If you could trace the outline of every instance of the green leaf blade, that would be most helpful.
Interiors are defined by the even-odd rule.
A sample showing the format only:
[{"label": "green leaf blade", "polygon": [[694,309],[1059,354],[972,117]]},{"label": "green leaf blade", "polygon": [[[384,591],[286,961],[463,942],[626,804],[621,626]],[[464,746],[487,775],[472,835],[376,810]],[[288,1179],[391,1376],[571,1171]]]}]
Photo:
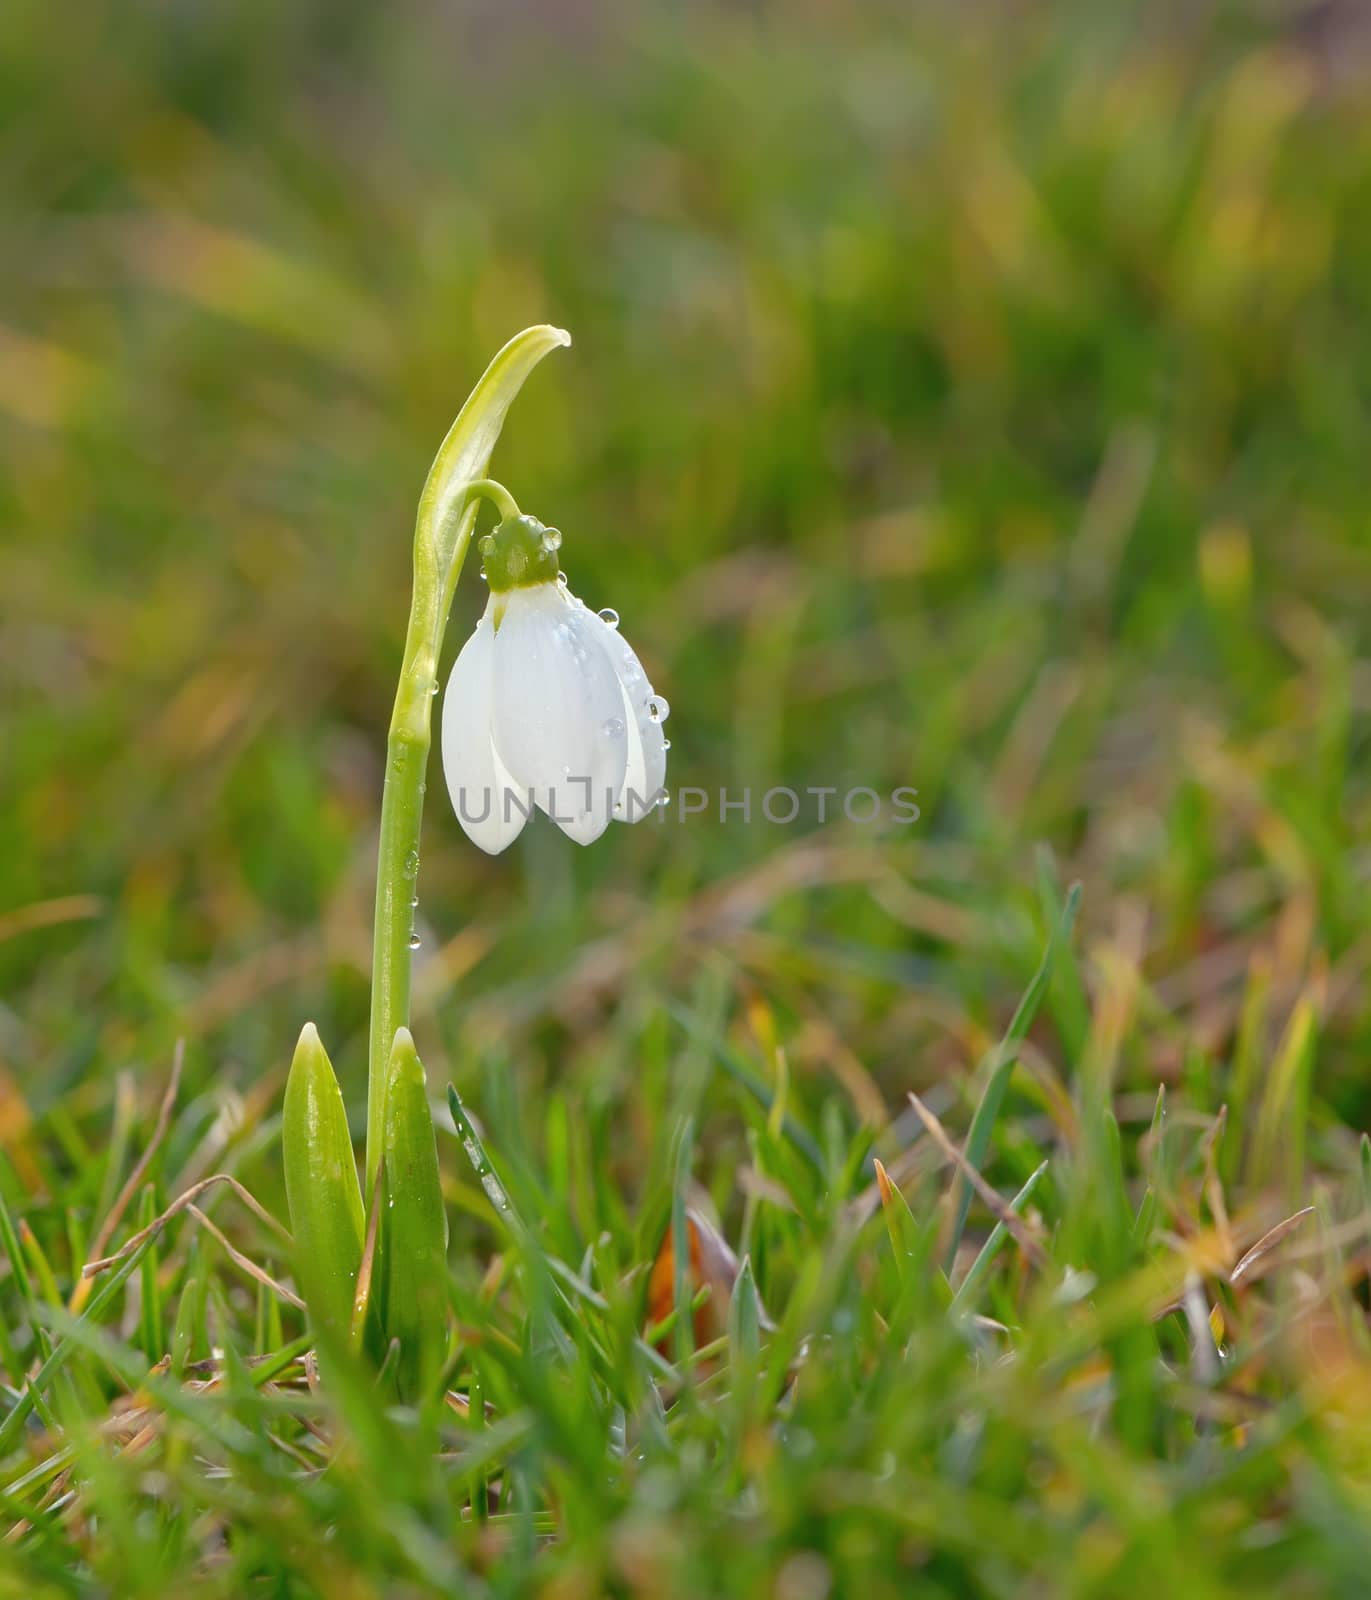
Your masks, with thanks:
[{"label": "green leaf blade", "polygon": [[433,1122],[427,1098],[425,1073],[408,1029],[396,1032],[389,1063],[384,1151],[385,1202],[381,1210],[380,1251],[381,1315],[386,1337],[400,1339],[398,1377],[402,1398],[412,1398],[423,1391],[441,1362],[445,1336],[447,1223],[442,1198]]},{"label": "green leaf blade", "polygon": [[313,1023],[303,1028],[291,1066],[284,1098],[283,1157],[288,1202],[295,1245],[295,1271],[312,1318],[345,1338],[350,1324],[355,1285],[363,1248],[364,1220],[362,1198],[342,1097],[334,1071]]}]

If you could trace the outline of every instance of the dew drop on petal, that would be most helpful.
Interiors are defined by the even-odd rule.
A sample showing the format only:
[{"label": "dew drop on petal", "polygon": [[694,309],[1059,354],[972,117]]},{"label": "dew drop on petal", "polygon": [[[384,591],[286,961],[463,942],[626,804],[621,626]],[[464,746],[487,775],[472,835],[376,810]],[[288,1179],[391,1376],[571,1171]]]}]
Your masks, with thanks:
[{"label": "dew drop on petal", "polygon": [[546,528],[542,538],[542,545],[543,549],[550,552],[559,548],[562,543],[562,535],[559,529],[553,528]]},{"label": "dew drop on petal", "polygon": [[667,789],[662,789],[653,803],[659,808],[666,807],[670,801],[670,793]]},{"label": "dew drop on petal", "polygon": [[598,616],[611,628],[617,628],[619,624],[620,618],[618,612],[612,608],[607,607],[599,611]]},{"label": "dew drop on petal", "polygon": [[672,741],[664,738],[662,747],[664,752],[670,750],[672,746]]},{"label": "dew drop on petal", "polygon": [[566,587],[568,583],[567,576],[564,571],[558,570],[556,581],[560,587]]},{"label": "dew drop on petal", "polygon": [[647,702],[647,710],[650,720],[654,722],[664,722],[670,714],[669,702],[662,696],[653,696]]},{"label": "dew drop on petal", "polygon": [[604,722],[602,731],[608,738],[619,738],[626,732],[625,724],[621,719],[611,718]]}]

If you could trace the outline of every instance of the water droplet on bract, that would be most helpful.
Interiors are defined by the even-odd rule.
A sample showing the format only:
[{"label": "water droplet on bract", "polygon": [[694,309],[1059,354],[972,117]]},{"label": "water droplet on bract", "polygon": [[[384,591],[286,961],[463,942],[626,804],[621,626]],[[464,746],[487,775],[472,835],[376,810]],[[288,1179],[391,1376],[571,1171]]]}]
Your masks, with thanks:
[{"label": "water droplet on bract", "polygon": [[439,692],[439,684],[436,678],[431,685],[430,690],[430,694],[433,696],[437,696]]},{"label": "water droplet on bract", "polygon": [[614,738],[622,736],[625,732],[625,725],[622,720],[615,718],[610,718],[603,725],[603,732],[607,737]]},{"label": "water droplet on bract", "polygon": [[422,941],[420,935],[416,932],[412,932],[408,941],[410,950],[418,950],[421,946]]},{"label": "water droplet on bract", "polygon": [[548,552],[554,551],[562,545],[562,535],[559,529],[553,528],[546,528],[542,538],[542,547]]},{"label": "water droplet on bract", "polygon": [[483,555],[489,555],[496,549],[496,542],[493,534],[485,534],[478,542],[478,550]]},{"label": "water droplet on bract", "polygon": [[664,722],[670,714],[669,702],[665,698],[658,696],[652,696],[647,703],[647,710],[649,718],[654,722]]},{"label": "water droplet on bract", "polygon": [[617,628],[619,624],[620,620],[619,614],[612,608],[607,607],[599,611],[598,616],[611,628]]},{"label": "water droplet on bract", "polygon": [[560,587],[566,587],[568,583],[567,576],[564,571],[558,570],[556,581]]},{"label": "water droplet on bract", "polygon": [[479,576],[481,581],[488,583],[489,581],[488,575],[484,567],[480,568]]},{"label": "water droplet on bract", "polygon": [[416,878],[419,867],[419,856],[417,851],[411,850],[404,859],[403,867],[404,875],[408,878]]}]

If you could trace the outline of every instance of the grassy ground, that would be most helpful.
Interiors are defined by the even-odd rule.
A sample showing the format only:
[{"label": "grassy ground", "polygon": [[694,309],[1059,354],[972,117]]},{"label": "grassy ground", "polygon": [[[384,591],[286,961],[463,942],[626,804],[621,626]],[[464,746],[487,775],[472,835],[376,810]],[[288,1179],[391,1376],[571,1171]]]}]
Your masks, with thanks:
[{"label": "grassy ground", "polygon": [[[905,1596],[1362,1594],[1371,1556],[1371,1335],[1367,1331],[1371,737],[1371,121],[1356,8],[929,7],[495,8],[88,4],[80,12],[17,0],[0,10],[0,1189],[0,1594]],[[341,1361],[317,1384],[280,1234],[223,1183],[82,1290],[79,1272],[205,1177],[226,1172],[281,1218],[280,1091],[300,1023],[319,1023],[361,1134],[370,914],[383,739],[405,620],[413,500],[450,415],[498,343],[544,318],[575,335],[521,397],[494,464],[527,509],[560,526],[573,589],[617,610],[673,710],[672,787],[917,787],[917,824],[665,816],[581,852],[541,825],[497,861],[470,849],[434,788],[423,854],[414,1026],[433,1090],[451,1222],[452,1403],[392,1411]],[[497,1209],[457,1139],[440,1089],[450,1078],[471,1112],[507,1198]],[[692,1234],[701,1271],[649,1274],[664,1240]],[[966,1213],[954,1158],[965,1147],[983,1179]],[[718,1229],[761,1293],[734,1292]],[[467,580],[450,650],[482,604]]]}]

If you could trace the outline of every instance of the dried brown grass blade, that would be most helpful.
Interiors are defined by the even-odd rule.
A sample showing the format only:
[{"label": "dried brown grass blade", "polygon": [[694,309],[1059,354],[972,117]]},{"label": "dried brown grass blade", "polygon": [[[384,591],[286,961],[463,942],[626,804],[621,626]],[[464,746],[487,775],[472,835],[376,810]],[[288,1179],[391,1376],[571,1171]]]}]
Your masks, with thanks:
[{"label": "dried brown grass blade", "polygon": [[1312,1205],[1305,1207],[1277,1224],[1261,1237],[1240,1259],[1229,1274],[1230,1285],[1236,1287],[1254,1275],[1260,1276],[1259,1267],[1264,1271],[1263,1262],[1305,1219],[1315,1213],[1316,1208]]},{"label": "dried brown grass blade", "polygon": [[[184,1061],[185,1042],[183,1038],[176,1041],[170,1075],[159,1109],[157,1121],[151,1138],[134,1166],[92,1242],[90,1255],[97,1258],[107,1246],[127,1210],[168,1130],[178,1092]],[[68,1309],[73,1314],[79,1313],[91,1291],[90,1284],[91,1274],[88,1268],[78,1280],[71,1296]]]},{"label": "dried brown grass blade", "polygon": [[288,1230],[261,1205],[246,1187],[229,1173],[215,1173],[199,1181],[180,1195],[152,1222],[132,1236],[120,1250],[109,1256],[88,1262],[83,1269],[83,1278],[90,1278],[118,1264],[150,1237],[155,1236],[176,1216],[189,1207],[207,1190],[218,1184],[227,1184],[257,1218],[280,1236],[287,1245],[293,1244]]},{"label": "dried brown grass blade", "polygon": [[305,1302],[291,1290],[270,1276],[266,1271],[237,1249],[211,1219],[192,1203],[187,1208],[188,1213],[215,1237],[235,1265],[286,1302],[301,1310],[305,1309]]},{"label": "dried brown grass blade", "polygon": [[1046,1262],[1045,1252],[1024,1221],[988,1183],[955,1145],[934,1113],[926,1107],[916,1094],[910,1091],[908,1098],[933,1141],[946,1158],[962,1172],[980,1197],[1015,1240],[1024,1254],[1039,1267]]}]

